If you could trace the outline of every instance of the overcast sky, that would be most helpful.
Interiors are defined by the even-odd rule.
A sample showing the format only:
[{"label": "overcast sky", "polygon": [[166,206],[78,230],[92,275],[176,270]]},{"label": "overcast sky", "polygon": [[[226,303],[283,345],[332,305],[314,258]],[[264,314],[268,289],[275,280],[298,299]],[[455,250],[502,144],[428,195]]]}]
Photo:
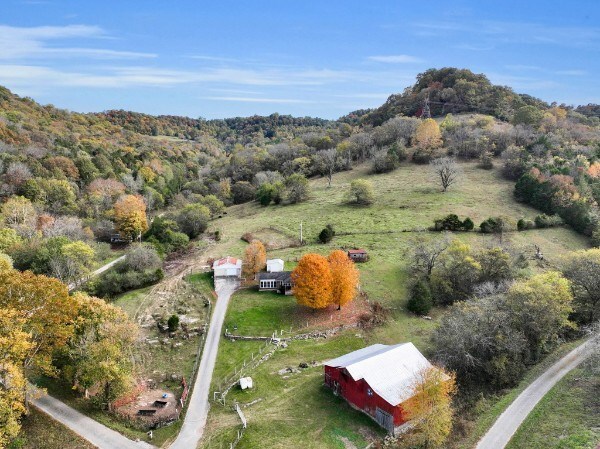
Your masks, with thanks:
[{"label": "overcast sky", "polygon": [[0,0],[0,83],[22,96],[29,96],[40,102],[82,112],[125,109],[154,114],[171,114],[211,118],[277,113],[335,118],[357,109],[379,106],[391,93],[397,93],[413,83],[417,74],[431,67],[455,66],[486,74],[493,82],[511,86],[518,92],[569,104],[600,103],[600,83],[596,77],[600,66],[600,0],[441,1],[285,1],[101,0]]}]

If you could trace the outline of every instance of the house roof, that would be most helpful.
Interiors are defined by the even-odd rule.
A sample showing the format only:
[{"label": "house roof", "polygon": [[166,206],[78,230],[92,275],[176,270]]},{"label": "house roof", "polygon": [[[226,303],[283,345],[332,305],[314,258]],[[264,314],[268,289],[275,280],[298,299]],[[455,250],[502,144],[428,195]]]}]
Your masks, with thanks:
[{"label": "house roof", "polygon": [[282,271],[278,272],[263,272],[259,273],[258,281],[265,280],[291,281],[291,271]]},{"label": "house roof", "polygon": [[227,256],[227,257],[219,259],[214,261],[213,265],[213,269],[219,267],[223,267],[227,266],[234,267],[241,267],[242,263],[241,260],[233,257]]},{"label": "house roof", "polygon": [[362,249],[350,249],[349,251],[348,249],[348,254],[366,254],[367,252],[366,250]]},{"label": "house roof", "polygon": [[424,369],[432,367],[431,363],[423,356],[411,342],[395,345],[376,344],[350,353],[324,363],[327,366],[337,368],[345,368],[349,375],[356,381],[363,379],[370,387],[374,391],[388,403],[395,406],[409,399],[412,395],[412,388],[419,373]]}]

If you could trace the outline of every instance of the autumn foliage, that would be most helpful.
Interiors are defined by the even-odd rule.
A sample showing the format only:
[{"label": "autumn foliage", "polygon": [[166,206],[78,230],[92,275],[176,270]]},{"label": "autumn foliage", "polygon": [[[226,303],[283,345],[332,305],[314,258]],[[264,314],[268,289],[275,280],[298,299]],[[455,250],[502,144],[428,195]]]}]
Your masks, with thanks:
[{"label": "autumn foliage", "polygon": [[424,149],[431,149],[440,147],[442,144],[442,138],[439,126],[435,120],[431,119],[426,119],[418,124],[415,134],[415,140],[417,147]]},{"label": "autumn foliage", "polygon": [[455,376],[437,367],[431,367],[421,371],[418,375],[415,383],[412,387],[412,397],[406,401],[403,405],[407,420],[411,422],[412,426],[408,434],[402,439],[411,447],[442,448],[451,430],[453,417],[452,398],[456,392]]},{"label": "autumn foliage", "polygon": [[266,266],[266,250],[262,242],[258,240],[252,240],[247,248],[246,248],[244,257],[243,266],[244,274],[246,278],[251,278]]},{"label": "autumn foliage", "polygon": [[332,303],[338,305],[340,308],[350,302],[355,297],[357,284],[359,279],[359,273],[355,266],[354,262],[350,260],[345,252],[340,250],[335,250],[328,256],[328,260],[332,276]]},{"label": "autumn foliage", "polygon": [[148,228],[146,213],[146,205],[141,197],[133,195],[125,195],[118,200],[114,207],[114,217],[116,228],[122,236],[127,238],[136,239],[140,234],[145,232]]},{"label": "autumn foliage", "polygon": [[319,254],[310,253],[303,256],[291,275],[294,286],[292,291],[296,297],[299,304],[316,309],[321,309],[325,308],[331,304],[333,290],[332,286],[333,282],[333,276],[327,259]]},{"label": "autumn foliage", "polygon": [[350,261],[345,252],[338,250],[331,253],[328,258],[312,253],[304,255],[291,275],[294,286],[293,292],[297,299],[298,303],[315,309],[323,309],[333,304],[339,307],[352,301],[355,295],[359,277],[358,271],[354,266],[354,262]]}]

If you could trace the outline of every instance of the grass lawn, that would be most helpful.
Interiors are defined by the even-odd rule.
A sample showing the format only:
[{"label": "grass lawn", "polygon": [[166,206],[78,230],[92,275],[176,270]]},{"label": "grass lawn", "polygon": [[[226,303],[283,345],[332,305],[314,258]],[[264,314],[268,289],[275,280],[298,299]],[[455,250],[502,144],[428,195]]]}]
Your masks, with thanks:
[{"label": "grass lawn", "polygon": [[[426,355],[430,352],[430,336],[444,310],[432,310],[430,321],[408,314],[405,309],[410,253],[419,234],[410,231],[425,229],[437,219],[454,212],[462,218],[469,216],[477,225],[489,216],[505,215],[514,219],[535,217],[539,212],[513,200],[514,184],[501,178],[498,172],[478,169],[474,163],[462,164],[463,181],[446,193],[441,193],[432,182],[428,166],[406,165],[392,173],[372,176],[366,166],[334,175],[332,187],[328,189],[326,179],[311,180],[311,200],[297,205],[265,207],[252,203],[231,207],[225,217],[212,223],[211,228],[220,230],[223,240],[211,248],[206,256],[242,256],[246,243],[239,239],[247,231],[271,243],[268,257],[284,259],[288,270],[307,252],[326,254],[334,249],[360,247],[369,251],[370,261],[359,265],[362,291],[392,310],[387,324],[367,332],[355,328],[327,340],[293,342],[285,349],[278,349],[273,357],[248,374],[254,378],[255,389],[244,392],[234,388],[227,397],[227,407],[214,405],[211,410],[203,448],[228,447],[241,423],[230,407],[233,400],[245,404],[257,401],[244,410],[249,424],[238,448],[283,448],[292,447],[323,448],[366,447],[370,435],[380,435],[379,429],[368,417],[354,410],[323,388],[323,366],[314,366],[295,374],[279,375],[278,371],[287,367],[297,367],[300,362],[321,362],[374,343],[395,343],[411,341]],[[234,293],[224,325],[231,331],[235,325],[239,334],[269,335],[275,330],[298,326],[295,298],[244,289]],[[587,240],[566,227],[506,234],[503,241],[528,254],[533,254],[536,243],[550,263],[566,252],[588,247]],[[212,385],[218,387],[220,379],[227,376],[264,343],[222,340]],[[344,204],[344,194],[353,179],[368,177],[374,184],[376,202],[370,207],[358,208]],[[508,403],[513,391],[488,401],[475,424],[474,433],[483,433]],[[456,235],[476,248],[497,242],[497,237],[473,232]],[[326,224],[332,224],[338,234],[330,244],[317,244],[317,235]],[[301,221],[306,243],[303,247],[282,244],[286,238],[291,242],[298,237]],[[438,238],[436,233],[424,232],[423,237],[429,239]],[[540,269],[532,264],[531,272]]]},{"label": "grass lawn", "polygon": [[93,449],[96,447],[80,437],[54,420],[44,413],[32,407],[29,415],[22,420],[22,426],[21,435],[19,438],[19,448],[24,449]]},{"label": "grass lawn", "polygon": [[528,417],[509,443],[506,449],[594,449],[600,441],[600,379],[585,367],[579,367],[563,378],[540,402]]}]

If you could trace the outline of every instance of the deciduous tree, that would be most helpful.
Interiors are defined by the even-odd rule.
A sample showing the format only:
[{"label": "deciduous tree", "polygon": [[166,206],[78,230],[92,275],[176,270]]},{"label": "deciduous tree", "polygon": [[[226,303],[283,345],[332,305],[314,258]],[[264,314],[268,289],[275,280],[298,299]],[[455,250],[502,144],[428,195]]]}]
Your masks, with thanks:
[{"label": "deciduous tree", "polygon": [[297,266],[293,271],[291,275],[293,283],[293,292],[296,297],[299,304],[315,309],[320,309],[325,308],[331,304],[332,295],[333,291],[332,286],[333,278],[330,266],[326,258],[318,254],[310,253],[304,255],[300,260]]},{"label": "deciduous tree", "polygon": [[573,310],[572,306],[573,298],[569,281],[556,271],[550,271],[545,273],[534,276],[528,280],[515,283],[509,290],[507,296],[507,304],[511,308],[516,321],[515,326],[523,330],[529,343],[531,359],[537,360],[540,353],[547,351],[556,344],[561,331],[575,326],[569,319],[569,315]]},{"label": "deciduous tree", "polygon": [[260,240],[252,240],[246,249],[243,264],[245,276],[248,278],[252,278],[257,273],[266,267],[266,250],[263,244]]},{"label": "deciduous tree", "polygon": [[131,195],[125,195],[118,200],[114,207],[114,218],[117,229],[122,236],[134,240],[148,229],[145,204],[139,196]]},{"label": "deciduous tree", "polygon": [[372,183],[368,180],[364,179],[358,179],[351,182],[350,187],[349,196],[352,203],[360,205],[371,205],[374,201],[374,191]]},{"label": "deciduous tree", "polygon": [[24,319],[16,310],[0,308],[0,448],[5,448],[18,435],[20,428],[20,418],[25,412],[25,385],[26,381],[23,368],[28,353],[32,350],[33,346],[29,333],[23,331]]},{"label": "deciduous tree", "polygon": [[446,192],[449,187],[459,181],[461,171],[455,159],[450,157],[443,157],[435,159],[430,162],[431,169],[435,180],[440,184],[443,192]]},{"label": "deciduous tree", "polygon": [[403,407],[407,417],[412,426],[405,438],[413,446],[435,449],[443,446],[452,429],[453,417],[452,398],[456,392],[456,384],[454,376],[437,367],[430,367],[419,372],[413,385],[411,398],[404,403]]},{"label": "deciduous tree", "polygon": [[439,126],[435,120],[431,119],[425,119],[418,124],[415,133],[414,142],[417,147],[421,149],[432,149],[439,148],[442,144],[442,138]]},{"label": "deciduous tree", "polygon": [[575,299],[575,307],[579,320],[584,323],[592,323],[600,317],[600,249],[594,248],[595,249],[577,251],[565,256],[562,261],[562,269],[563,273],[571,282]]},{"label": "deciduous tree", "polygon": [[332,303],[338,305],[338,311],[343,306],[347,304],[354,299],[359,281],[359,273],[353,261],[349,259],[347,253],[341,250],[336,250],[329,254],[328,259],[332,277]]},{"label": "deciduous tree", "polygon": [[14,309],[24,321],[23,331],[30,334],[33,345],[24,362],[25,368],[36,368],[52,376],[56,372],[51,362],[54,351],[63,346],[71,335],[73,321],[77,312],[77,304],[69,295],[66,286],[56,279],[34,274],[28,271],[22,272],[15,270],[0,271],[0,308]]},{"label": "deciduous tree", "polygon": [[63,351],[68,359],[67,365],[63,369],[63,375],[76,387],[81,387],[86,390],[94,386],[99,387],[99,393],[98,398],[103,406],[109,406],[111,401],[127,391],[133,385],[133,373],[134,369],[132,352],[132,348],[138,337],[138,328],[122,309],[107,303],[103,300],[78,293],[73,298],[78,304],[78,313],[73,325],[74,331]]}]

